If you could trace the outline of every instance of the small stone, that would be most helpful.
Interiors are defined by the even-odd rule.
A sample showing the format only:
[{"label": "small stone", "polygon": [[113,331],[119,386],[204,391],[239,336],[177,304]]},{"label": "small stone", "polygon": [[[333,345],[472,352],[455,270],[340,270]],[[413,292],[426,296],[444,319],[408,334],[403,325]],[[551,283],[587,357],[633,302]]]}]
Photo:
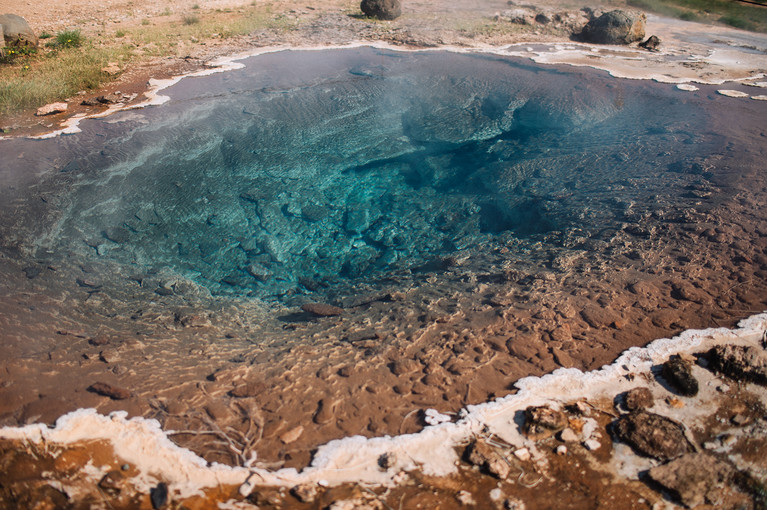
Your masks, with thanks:
[{"label": "small stone", "polygon": [[641,47],[651,51],[657,51],[661,44],[660,40],[656,35],[651,35],[648,39],[638,45]]},{"label": "small stone", "polygon": [[64,112],[68,110],[68,104],[64,102],[56,102],[41,107],[37,109],[36,116],[44,116],[56,114]]},{"label": "small stone", "polygon": [[302,435],[304,428],[300,425],[282,434],[279,438],[284,444],[288,444],[294,442]]},{"label": "small stone", "polygon": [[94,346],[101,346],[106,345],[110,343],[110,338],[104,335],[98,335],[100,336],[93,337],[88,340],[88,343]]},{"label": "small stone", "polygon": [[89,387],[87,390],[115,400],[123,400],[131,397],[131,392],[125,389],[121,388],[102,382],[96,382]]},{"label": "small stone", "polygon": [[559,433],[559,439],[564,442],[575,442],[579,440],[578,436],[572,429],[568,427],[563,430]]},{"label": "small stone", "polygon": [[652,407],[654,404],[654,399],[649,388],[643,387],[635,388],[628,391],[624,396],[624,406],[630,411]]},{"label": "small stone", "polygon": [[531,459],[531,455],[529,449],[525,448],[521,448],[519,449],[518,449],[513,452],[515,456],[516,457],[521,461],[526,462],[524,461],[528,461]]},{"label": "small stone", "polygon": [[662,366],[661,373],[664,379],[681,395],[689,397],[696,396],[699,390],[698,382],[692,373],[692,363],[679,357],[676,357],[665,362]]},{"label": "small stone", "polygon": [[338,316],[344,313],[343,309],[332,305],[321,303],[307,303],[301,306],[301,308],[304,311],[320,317]]},{"label": "small stone", "polygon": [[736,414],[731,418],[731,422],[736,425],[739,426],[743,426],[749,423],[751,421],[748,417],[741,414]]},{"label": "small stone", "polygon": [[318,495],[318,490],[317,486],[313,484],[308,483],[295,486],[291,489],[291,494],[302,503],[311,503],[315,501]]},{"label": "small stone", "polygon": [[115,363],[120,359],[120,355],[117,349],[105,349],[100,352],[100,358],[103,362],[108,363]]},{"label": "small stone", "polygon": [[485,442],[480,440],[476,440],[469,444],[464,452],[464,459],[468,462],[501,479],[505,479],[508,475],[510,471],[510,467],[507,461],[492,447]]},{"label": "small stone", "polygon": [[666,399],[666,403],[672,408],[676,409],[680,409],[684,407],[685,403],[677,398],[673,397],[670,397]]},{"label": "small stone", "polygon": [[589,439],[583,442],[583,446],[590,451],[594,451],[598,450],[601,446],[600,442],[594,439]]},{"label": "small stone", "polygon": [[556,449],[555,451],[557,455],[562,456],[566,455],[568,451],[567,447],[564,445],[559,445]]},{"label": "small stone", "polygon": [[33,279],[39,275],[42,271],[42,270],[43,269],[38,266],[29,266],[22,269],[28,279]]},{"label": "small stone", "polygon": [[503,496],[503,491],[499,488],[494,488],[496,489],[492,489],[489,493],[489,496],[492,501],[500,501],[500,500]]},{"label": "small stone", "polygon": [[163,507],[167,503],[168,497],[168,487],[166,483],[161,482],[155,487],[150,490],[150,499],[153,509],[157,510]]},{"label": "small stone", "polygon": [[456,498],[461,505],[468,506],[473,506],[477,504],[470,492],[462,490],[456,494]]},{"label": "small stone", "polygon": [[568,422],[566,416],[562,412],[552,409],[546,406],[531,407],[525,410],[525,434],[532,439],[537,440],[547,438],[565,428]]}]

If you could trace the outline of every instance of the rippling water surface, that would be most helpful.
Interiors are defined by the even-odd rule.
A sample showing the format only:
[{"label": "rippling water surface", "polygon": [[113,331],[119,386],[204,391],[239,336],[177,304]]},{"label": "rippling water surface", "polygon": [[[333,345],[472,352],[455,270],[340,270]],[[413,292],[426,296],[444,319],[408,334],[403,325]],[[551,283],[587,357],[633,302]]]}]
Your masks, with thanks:
[{"label": "rippling water surface", "polygon": [[691,192],[706,193],[710,176],[699,162],[716,147],[717,139],[705,134],[706,111],[692,96],[669,87],[612,79],[602,73],[542,67],[510,58],[437,52],[403,53],[367,48],[327,51],[289,51],[250,58],[244,69],[183,81],[171,89],[169,105],[122,113],[101,121],[85,122],[83,134],[32,143],[31,150],[51,153],[45,178],[67,194],[49,223],[36,226],[32,241],[36,254],[67,254],[82,259],[105,259],[146,268],[169,268],[218,294],[240,294],[271,300],[303,290],[330,292],[341,282],[395,277],[403,272],[461,263],[463,251],[470,248],[551,251],[552,259],[567,250],[600,250],[594,239],[631,223],[641,230],[656,211],[687,204]]}]

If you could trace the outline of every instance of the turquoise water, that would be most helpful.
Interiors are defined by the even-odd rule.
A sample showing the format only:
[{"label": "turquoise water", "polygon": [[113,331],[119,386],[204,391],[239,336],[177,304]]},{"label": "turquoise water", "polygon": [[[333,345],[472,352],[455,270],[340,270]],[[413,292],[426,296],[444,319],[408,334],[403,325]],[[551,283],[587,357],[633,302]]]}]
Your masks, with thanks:
[{"label": "turquoise water", "polygon": [[[104,120],[84,122],[82,134],[26,143],[51,197],[56,210],[25,232],[19,243],[32,247],[36,256],[104,260],[149,270],[169,269],[210,289],[211,293],[245,295],[271,300],[298,292],[330,292],[339,284],[388,278],[457,264],[472,254],[506,250],[516,254],[528,252],[545,261],[548,250],[588,250],[600,258],[600,242],[621,230],[650,231],[658,221],[669,221],[668,211],[698,206],[689,190],[706,190],[716,178],[701,162],[723,143],[706,130],[705,99],[658,84],[615,79],[596,71],[537,66],[518,59],[439,52],[402,53],[369,48],[317,51],[289,51],[248,58],[244,69],[183,81],[166,91],[172,101],[162,106],[121,113]],[[19,233],[5,233],[6,245]]]}]

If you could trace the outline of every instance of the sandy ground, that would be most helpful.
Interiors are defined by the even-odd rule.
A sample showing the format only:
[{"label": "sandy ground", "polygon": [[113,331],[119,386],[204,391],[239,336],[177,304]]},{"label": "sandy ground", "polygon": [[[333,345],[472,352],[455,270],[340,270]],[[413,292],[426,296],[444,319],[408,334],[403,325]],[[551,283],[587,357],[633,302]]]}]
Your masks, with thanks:
[{"label": "sandy ground", "polygon": [[[296,309],[284,310],[296,320],[267,322],[258,306],[213,300],[195,305],[170,299],[156,303],[150,289],[121,287],[97,296],[88,292],[89,285],[73,285],[99,270],[44,267],[34,279],[25,274],[26,262],[3,256],[2,330],[4,355],[0,408],[3,426],[55,421],[61,414],[86,406],[104,413],[125,409],[130,415],[157,418],[165,429],[192,431],[173,438],[210,460],[242,465],[250,453],[257,450],[260,468],[305,467],[318,444],[349,435],[379,436],[415,432],[424,428],[418,409],[435,408],[447,413],[514,392],[512,383],[523,376],[544,374],[560,367],[595,368],[613,361],[622,350],[690,328],[730,325],[767,307],[767,210],[765,177],[757,170],[764,157],[763,127],[754,124],[752,154],[725,154],[717,164],[738,166],[725,177],[726,185],[737,189],[737,199],[692,222],[672,223],[662,238],[632,240],[643,260],[621,260],[631,266],[592,268],[590,273],[556,281],[534,270],[529,283],[469,284],[454,290],[463,297],[449,303],[431,289],[428,279],[394,297],[361,289],[343,305],[353,311],[340,319],[309,320]],[[494,46],[544,62],[594,66],[607,69],[617,76],[652,77],[666,81],[713,82],[750,79],[755,84],[767,69],[767,38],[738,31],[651,18],[647,30],[660,36],[665,45],[659,54],[628,47],[584,51],[561,32],[538,26],[517,35],[477,35],[456,23],[470,15],[491,17],[509,8],[507,2],[415,2],[406,4],[404,17],[390,24],[372,24],[350,17],[357,3],[327,1],[304,6],[274,2],[274,11],[302,19],[301,29],[285,33],[265,33],[189,46],[189,55],[155,61],[128,71],[98,95],[116,90],[141,95],[150,77],[161,78],[203,67],[214,58],[266,46],[339,44],[364,39],[411,47],[442,45],[483,48]],[[241,7],[239,2],[166,2],[148,5],[111,1],[47,1],[0,6],[27,18],[38,31],[78,26],[90,34],[111,34],[121,27],[139,26],[144,18],[162,23],[178,18],[198,3],[201,16],[210,10]],[[12,120],[20,135],[54,130],[62,118],[40,120],[29,116]],[[111,400],[85,389],[100,380],[132,392],[128,400]],[[710,251],[704,254],[687,251],[692,238],[709,239]],[[739,121],[735,109],[713,127],[724,131]],[[475,481],[428,482],[456,490]],[[158,373],[173,366],[178,378],[169,385]],[[209,432],[216,427],[230,431],[211,442]],[[71,113],[90,113],[73,97]],[[148,302],[138,315],[130,304],[133,299]],[[597,318],[582,311],[608,310]]]}]

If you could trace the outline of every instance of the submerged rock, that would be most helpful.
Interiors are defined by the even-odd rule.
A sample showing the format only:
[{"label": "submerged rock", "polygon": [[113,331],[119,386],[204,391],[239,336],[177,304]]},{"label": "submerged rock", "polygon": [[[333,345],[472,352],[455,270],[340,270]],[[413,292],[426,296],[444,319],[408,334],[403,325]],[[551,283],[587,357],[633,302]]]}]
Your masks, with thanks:
[{"label": "submerged rock", "polygon": [[633,447],[639,454],[661,460],[668,460],[692,451],[692,447],[685,436],[683,426],[668,418],[646,411],[640,410],[620,417],[614,424],[614,430],[619,439]]},{"label": "submerged rock", "polygon": [[715,347],[708,352],[707,356],[710,362],[710,368],[720,372],[736,380],[747,380],[762,385],[767,385],[767,355],[764,351],[752,346],[725,345]]},{"label": "submerged rock", "polygon": [[621,10],[615,10],[606,13],[590,21],[583,29],[581,34],[584,40],[594,43],[603,44],[630,44],[637,41],[641,41],[645,35],[645,30],[646,14],[631,13]]},{"label": "submerged rock", "polygon": [[699,388],[698,382],[692,374],[692,363],[677,357],[665,362],[662,366],[662,376],[678,393],[684,396],[692,397],[698,394]]},{"label": "submerged rock", "polygon": [[9,46],[38,46],[38,38],[27,22],[23,17],[13,14],[4,14],[0,16],[0,33],[5,43]]},{"label": "submerged rock", "polygon": [[365,15],[384,20],[391,20],[395,19],[401,15],[401,0],[362,0],[360,7],[362,11]]},{"label": "submerged rock", "polygon": [[342,315],[344,311],[342,308],[327,304],[323,303],[307,303],[301,306],[301,308],[304,311],[320,317],[337,316]]},{"label": "submerged rock", "polygon": [[711,503],[717,500],[718,493],[725,487],[731,485],[735,471],[729,464],[708,453],[691,453],[649,470],[648,474],[651,479],[665,488],[679,501],[687,507],[693,507],[707,502]]}]

